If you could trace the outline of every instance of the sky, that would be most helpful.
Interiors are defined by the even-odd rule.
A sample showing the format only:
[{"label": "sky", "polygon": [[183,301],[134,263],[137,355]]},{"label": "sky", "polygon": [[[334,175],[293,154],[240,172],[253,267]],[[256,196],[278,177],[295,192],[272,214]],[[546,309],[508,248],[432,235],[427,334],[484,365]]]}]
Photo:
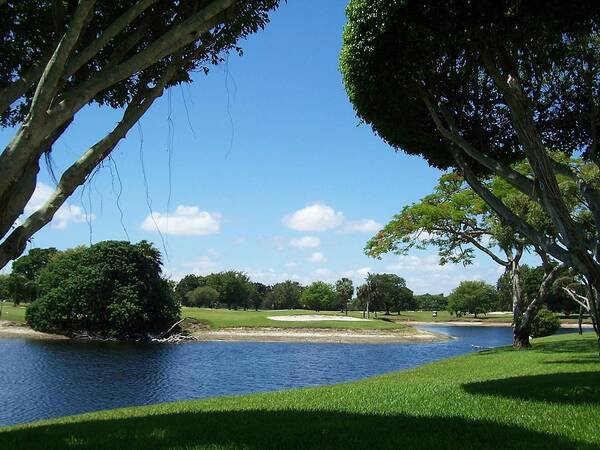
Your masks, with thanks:
[{"label": "sky", "polygon": [[[378,261],[363,254],[366,241],[401,208],[430,193],[441,173],[419,158],[394,151],[357,119],[345,92],[338,66],[346,0],[290,0],[273,13],[268,27],[240,43],[245,55],[229,55],[225,63],[206,74],[194,74],[193,83],[167,91],[86,184],[35,238],[29,247],[55,246],[61,249],[108,240],[152,241],[164,254],[164,275],[176,280],[189,273],[200,274],[232,269],[245,271],[254,280],[269,284],[289,279],[305,284],[317,280],[332,282],[345,275],[360,284],[368,272],[397,273],[415,293],[449,293],[461,280],[480,279],[495,283],[502,270],[482,254],[471,267],[440,265],[434,249],[416,250],[405,256],[389,255]],[[53,169],[57,174],[117,123],[121,112],[92,105],[80,112],[73,125],[53,149]],[[54,181],[46,168],[42,170],[35,193],[25,213],[33,211],[52,192]],[[8,143],[15,130],[0,130],[0,144]]]}]

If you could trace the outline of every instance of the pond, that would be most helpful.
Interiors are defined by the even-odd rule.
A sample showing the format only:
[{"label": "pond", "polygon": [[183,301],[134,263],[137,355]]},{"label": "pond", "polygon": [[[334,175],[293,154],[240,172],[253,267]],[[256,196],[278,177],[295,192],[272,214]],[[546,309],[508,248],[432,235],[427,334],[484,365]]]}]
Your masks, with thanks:
[{"label": "pond", "polygon": [[218,342],[180,344],[98,343],[63,341],[0,340],[0,426],[103,409],[223,395],[241,394],[343,382],[416,366],[437,360],[478,350],[474,346],[493,347],[511,344],[511,329],[495,327],[451,327],[430,326],[422,328],[451,335],[457,338],[442,343],[378,344],[319,344],[297,343]]}]

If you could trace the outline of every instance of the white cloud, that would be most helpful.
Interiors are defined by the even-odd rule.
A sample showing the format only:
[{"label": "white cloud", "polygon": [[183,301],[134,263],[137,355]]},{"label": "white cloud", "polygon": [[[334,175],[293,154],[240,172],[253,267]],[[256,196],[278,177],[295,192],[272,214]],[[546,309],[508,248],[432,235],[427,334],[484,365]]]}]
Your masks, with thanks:
[{"label": "white cloud", "polygon": [[301,282],[305,282],[298,274],[285,272],[279,272],[272,268],[265,270],[246,268],[244,271],[250,278],[252,281],[261,282],[267,284],[272,284],[288,280],[296,281]]},{"label": "white cloud", "polygon": [[344,231],[349,232],[375,233],[381,229],[382,225],[372,219],[361,219],[363,220],[347,221],[344,227]]},{"label": "white cloud", "polygon": [[285,269],[286,268],[293,268],[297,267],[297,263],[293,261],[291,261],[284,264]]},{"label": "white cloud", "polygon": [[282,219],[282,223],[289,228],[300,231],[325,231],[337,228],[343,224],[345,220],[343,213],[336,211],[328,205],[321,203],[315,203],[298,210],[291,214],[286,216]]},{"label": "white cloud", "polygon": [[314,231],[321,232],[336,229],[342,232],[350,232],[373,233],[379,231],[383,226],[373,219],[347,220],[345,216],[341,211],[337,211],[333,208],[323,203],[314,203],[285,216],[282,220],[282,223],[289,228],[299,231]]},{"label": "white cloud", "polygon": [[185,275],[191,273],[198,275],[204,275],[222,270],[222,266],[218,262],[213,259],[214,255],[204,255],[192,260],[186,262],[182,264],[186,270],[183,271]]},{"label": "white cloud", "polygon": [[465,268],[461,265],[447,264],[443,266],[439,264],[439,257],[436,255],[425,255],[421,256],[413,255],[403,255],[398,257],[396,262],[385,267],[385,270],[396,273],[406,279],[407,286],[417,294],[428,293],[443,293],[447,294],[458,285],[461,281],[470,280],[479,280],[483,278],[479,271],[480,265],[477,261],[473,264]]},{"label": "white cloud", "polygon": [[372,270],[371,267],[364,267],[356,270],[356,274],[362,277],[366,277]]},{"label": "white cloud", "polygon": [[[91,221],[95,219],[95,215],[85,213],[82,207],[65,202],[56,212],[51,223],[51,226],[61,230],[66,228],[70,222],[79,223]],[[27,214],[31,214],[44,205],[51,196],[54,191],[53,187],[41,182],[37,184],[33,194],[23,211]]]},{"label": "white cloud", "polygon": [[314,271],[315,276],[320,277],[327,278],[331,275],[331,271],[329,269],[323,268],[319,268]]},{"label": "white cloud", "polygon": [[290,239],[290,246],[302,249],[307,248],[315,248],[320,246],[320,240],[318,237],[310,236],[304,236],[300,238]]},{"label": "white cloud", "polygon": [[323,253],[319,252],[313,252],[307,260],[312,263],[323,263],[327,261],[327,259]]},{"label": "white cloud", "polygon": [[215,234],[220,232],[221,214],[202,211],[196,206],[189,206],[179,205],[173,214],[164,214],[155,212],[145,218],[141,225],[142,229],[146,231],[156,231],[157,226],[161,233],[165,234],[185,236],[198,236],[202,235]]}]

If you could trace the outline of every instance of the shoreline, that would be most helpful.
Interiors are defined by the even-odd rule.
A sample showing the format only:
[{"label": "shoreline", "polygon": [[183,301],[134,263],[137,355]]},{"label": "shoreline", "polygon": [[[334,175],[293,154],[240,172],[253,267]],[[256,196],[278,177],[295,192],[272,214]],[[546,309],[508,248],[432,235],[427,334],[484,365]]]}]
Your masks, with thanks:
[{"label": "shoreline", "polygon": [[23,338],[37,340],[66,340],[70,339],[69,337],[62,335],[39,332],[32,329],[26,325],[16,322],[0,320],[0,339],[16,339]]},{"label": "shoreline", "polygon": [[[317,328],[289,328],[241,327],[239,328],[227,328],[216,330],[202,330],[196,331],[191,334],[194,339],[181,343],[198,342],[220,342],[224,341],[239,342],[285,342],[308,343],[422,343],[441,342],[452,338],[448,336],[419,329],[407,333],[405,328],[397,331],[369,330],[356,330]],[[68,340],[78,341],[65,335],[49,334],[36,331],[25,325],[16,322],[6,321],[0,321],[0,339]]]},{"label": "shoreline", "polygon": [[206,342],[225,341],[240,342],[244,341],[261,342],[285,342],[308,343],[425,343],[448,341],[452,337],[444,335],[416,329],[414,333],[404,333],[403,331],[361,330],[332,329],[322,328],[270,328],[260,327],[258,328],[228,328],[217,330],[197,331],[192,334],[197,340]]},{"label": "shoreline", "polygon": [[[495,322],[463,321],[465,322],[457,321],[439,321],[435,322],[413,321],[406,321],[405,324],[412,327],[419,326],[449,326],[494,327],[512,327],[512,323],[508,322]],[[578,329],[578,324],[574,323],[561,323],[561,328],[572,329]],[[593,325],[585,323],[581,325],[583,329],[593,329]]]}]

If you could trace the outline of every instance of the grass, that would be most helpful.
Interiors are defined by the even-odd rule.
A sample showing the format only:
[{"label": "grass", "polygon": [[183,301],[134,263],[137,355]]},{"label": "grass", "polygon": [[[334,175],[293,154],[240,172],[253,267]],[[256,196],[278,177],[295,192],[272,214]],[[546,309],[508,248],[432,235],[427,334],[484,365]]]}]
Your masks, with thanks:
[{"label": "grass", "polygon": [[91,449],[354,449],[529,449],[600,449],[600,362],[594,337],[588,332],[585,336],[564,335],[536,340],[534,349],[518,351],[503,348],[441,361],[418,368],[345,384],[235,397],[225,397],[113,410],[0,429],[0,448],[16,450]]},{"label": "grass", "polygon": [[[331,315],[344,316],[338,312],[319,312],[304,310],[252,311],[196,308],[182,307],[182,317],[190,317],[200,321],[213,329],[239,327],[266,327],[289,328],[318,328],[341,329],[408,329],[405,325],[391,321],[388,316],[380,314],[379,318],[366,322],[320,321],[293,322],[281,321],[274,321],[267,318],[271,316],[304,315],[308,314]],[[362,317],[362,313],[350,311],[349,315],[356,317]]]},{"label": "grass", "polygon": [[25,322],[25,312],[26,306],[13,306],[13,303],[4,302],[2,306],[2,313],[0,317],[0,320],[4,320],[16,322]]}]

